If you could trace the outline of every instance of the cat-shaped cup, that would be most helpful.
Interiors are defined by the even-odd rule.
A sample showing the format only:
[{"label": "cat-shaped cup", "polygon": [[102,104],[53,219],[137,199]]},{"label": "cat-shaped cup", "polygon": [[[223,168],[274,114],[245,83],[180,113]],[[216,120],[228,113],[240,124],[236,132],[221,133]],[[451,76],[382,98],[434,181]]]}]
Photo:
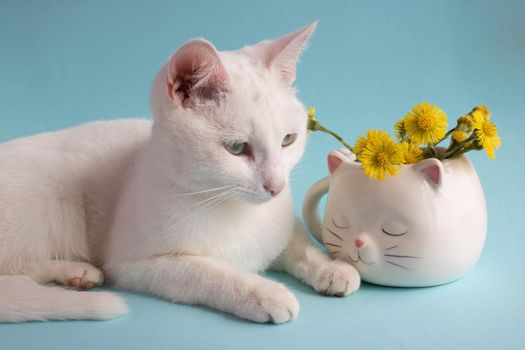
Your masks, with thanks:
[{"label": "cat-shaped cup", "polygon": [[[416,164],[401,166],[398,174],[381,181],[368,178],[353,154],[341,150],[331,152],[328,156],[329,176],[314,184],[307,194],[303,206],[303,214],[307,227],[316,238],[323,242],[332,257],[349,262],[359,271],[363,280],[374,284],[403,287],[420,287],[444,284],[460,278],[476,263],[482,251],[486,235],[487,225],[486,203],[478,176],[470,161],[464,156],[446,160],[426,159]],[[327,192],[328,195],[323,224],[316,210],[320,200]]]}]

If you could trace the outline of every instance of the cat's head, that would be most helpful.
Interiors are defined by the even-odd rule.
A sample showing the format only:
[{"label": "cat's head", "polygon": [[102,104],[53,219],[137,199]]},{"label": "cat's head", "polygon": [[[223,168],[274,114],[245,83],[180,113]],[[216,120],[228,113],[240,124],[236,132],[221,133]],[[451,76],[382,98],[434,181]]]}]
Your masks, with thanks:
[{"label": "cat's head", "polygon": [[334,151],[327,157],[330,176],[330,192],[325,214],[322,238],[332,257],[346,261],[356,267],[365,281],[382,284],[400,286],[417,286],[444,283],[459,277],[475,262],[481,251],[486,230],[486,220],[483,194],[475,171],[467,158],[461,157],[442,162],[432,158],[414,164],[401,166],[398,174],[383,181],[377,181],[366,176],[360,163],[340,152]]},{"label": "cat's head", "polygon": [[163,161],[180,183],[190,191],[200,191],[225,186],[234,186],[242,198],[255,202],[263,202],[279,194],[287,185],[290,172],[303,154],[306,136],[306,126],[307,112],[297,97],[293,86],[298,58],[318,23],[313,24],[275,40],[268,40],[234,51],[217,51],[213,44],[203,39],[192,40],[177,50],[158,74],[152,88],[151,101],[154,116],[153,139],[158,145],[164,157]]}]

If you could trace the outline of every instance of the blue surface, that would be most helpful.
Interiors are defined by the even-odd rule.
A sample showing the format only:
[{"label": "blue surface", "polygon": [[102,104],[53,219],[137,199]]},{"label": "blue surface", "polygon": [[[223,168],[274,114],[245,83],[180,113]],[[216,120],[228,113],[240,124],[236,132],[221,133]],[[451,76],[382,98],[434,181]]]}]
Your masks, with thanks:
[{"label": "blue surface", "polygon": [[[273,274],[269,276],[284,282],[297,296],[302,306],[298,320],[281,326],[253,324],[202,308],[171,304],[153,298],[123,293],[129,300],[132,312],[126,317],[106,322],[55,322],[0,326],[0,349],[115,349],[190,349],[209,348],[292,349],[348,348],[357,349],[525,349],[525,275],[524,271],[525,223],[524,214],[525,132],[525,1],[346,1],[336,2],[292,1],[263,1],[249,5],[239,1],[88,1],[0,1],[0,141],[47,130],[53,130],[91,120],[148,115],[148,89],[154,74],[169,54],[189,38],[203,36],[214,42],[219,49],[233,49],[269,37],[273,38],[320,18],[320,25],[300,63],[297,84],[305,104],[317,106],[318,116],[327,126],[340,130],[351,141],[367,128],[388,128],[414,104],[423,100],[436,103],[447,112],[451,120],[480,102],[490,107],[504,144],[492,162],[481,153],[472,156],[485,189],[489,210],[489,232],[485,250],[477,266],[464,279],[445,286],[421,289],[395,289],[366,285],[354,295],[344,299],[322,297],[286,275]],[[293,177],[297,208],[308,187],[325,173],[325,154],[338,145],[326,136],[312,135],[305,157]]]}]

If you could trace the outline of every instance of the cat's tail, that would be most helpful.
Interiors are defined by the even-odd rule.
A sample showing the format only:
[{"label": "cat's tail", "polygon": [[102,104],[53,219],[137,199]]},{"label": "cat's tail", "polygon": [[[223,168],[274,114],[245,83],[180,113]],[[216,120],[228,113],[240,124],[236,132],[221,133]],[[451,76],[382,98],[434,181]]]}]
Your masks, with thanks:
[{"label": "cat's tail", "polygon": [[13,322],[76,319],[90,319],[99,320],[112,318],[127,313],[128,307],[125,301],[117,295],[109,292],[87,292],[70,290],[59,287],[44,286],[37,284],[29,276],[0,276],[0,322]]}]

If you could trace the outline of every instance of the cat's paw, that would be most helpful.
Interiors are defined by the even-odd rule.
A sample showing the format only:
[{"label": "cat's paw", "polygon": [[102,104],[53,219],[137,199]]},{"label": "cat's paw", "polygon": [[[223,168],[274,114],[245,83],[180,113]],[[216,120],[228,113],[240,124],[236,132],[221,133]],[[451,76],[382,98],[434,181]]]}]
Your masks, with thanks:
[{"label": "cat's paw", "polygon": [[356,291],[360,285],[360,276],[357,270],[351,265],[346,262],[338,260],[333,260],[320,265],[316,272],[313,280],[312,287],[318,292],[324,295],[331,296],[340,296],[338,297],[346,296]]},{"label": "cat's paw", "polygon": [[94,287],[94,286],[102,284],[104,280],[103,272],[94,266],[88,263],[63,261],[61,264],[55,266],[52,279],[56,282],[65,286],[74,287],[72,288],[89,289]]},{"label": "cat's paw", "polygon": [[281,284],[273,281],[261,278],[254,286],[243,301],[239,306],[240,310],[236,314],[240,317],[261,323],[265,323],[269,322],[278,324],[290,321],[297,317],[299,310],[299,303],[293,294]]}]

